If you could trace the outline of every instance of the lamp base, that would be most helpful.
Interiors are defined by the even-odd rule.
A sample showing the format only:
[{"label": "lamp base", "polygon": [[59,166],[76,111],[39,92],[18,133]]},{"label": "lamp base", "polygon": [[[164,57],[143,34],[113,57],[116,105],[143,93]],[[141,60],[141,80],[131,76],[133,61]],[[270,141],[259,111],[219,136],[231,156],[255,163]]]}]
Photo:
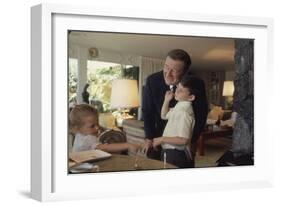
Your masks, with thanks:
[{"label": "lamp base", "polygon": [[230,97],[226,97],[225,104],[225,109],[228,110],[232,110],[233,106],[233,97],[229,96]]},{"label": "lamp base", "polygon": [[128,119],[133,119],[133,116],[132,116],[127,113],[129,112],[125,110],[125,111],[123,110],[122,112],[121,110],[117,113],[116,118],[116,123],[117,127],[122,127],[123,121],[123,120]]}]

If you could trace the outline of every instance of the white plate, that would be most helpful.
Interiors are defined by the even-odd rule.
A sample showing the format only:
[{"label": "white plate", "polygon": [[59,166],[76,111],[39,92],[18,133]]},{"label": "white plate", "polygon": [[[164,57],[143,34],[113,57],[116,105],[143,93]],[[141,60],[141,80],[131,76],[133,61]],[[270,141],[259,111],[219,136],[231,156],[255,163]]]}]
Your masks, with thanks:
[{"label": "white plate", "polygon": [[97,168],[95,169],[99,169],[98,166],[99,165],[95,165],[90,163],[84,163],[80,164],[76,166],[75,166],[72,168],[70,170],[71,173],[79,173],[88,172],[92,172],[95,167]]}]

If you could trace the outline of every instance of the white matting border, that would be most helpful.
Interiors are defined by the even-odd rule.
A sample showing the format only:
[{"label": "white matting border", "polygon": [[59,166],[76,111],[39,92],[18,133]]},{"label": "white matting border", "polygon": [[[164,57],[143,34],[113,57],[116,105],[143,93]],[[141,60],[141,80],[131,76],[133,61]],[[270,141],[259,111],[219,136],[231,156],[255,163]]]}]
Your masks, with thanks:
[{"label": "white matting border", "polygon": [[[273,24],[271,19],[259,18],[189,14],[181,13],[169,13],[169,19],[166,13],[157,12],[116,10],[111,9],[46,4],[32,7],[32,128],[32,160],[31,189],[32,197],[42,201],[64,199],[75,199],[114,196],[179,192],[209,191],[215,189],[233,189],[251,187],[263,187],[272,185],[273,180],[272,137],[267,125],[268,119],[267,110],[271,103],[266,101],[263,96],[273,85],[270,80],[273,74],[272,59],[272,30]],[[243,38],[250,38],[255,39],[255,55],[254,59],[255,69],[255,166],[219,168],[185,169],[161,171],[125,172],[104,173],[83,175],[67,175],[67,34],[67,30],[79,30],[160,34],[218,37]]]}]

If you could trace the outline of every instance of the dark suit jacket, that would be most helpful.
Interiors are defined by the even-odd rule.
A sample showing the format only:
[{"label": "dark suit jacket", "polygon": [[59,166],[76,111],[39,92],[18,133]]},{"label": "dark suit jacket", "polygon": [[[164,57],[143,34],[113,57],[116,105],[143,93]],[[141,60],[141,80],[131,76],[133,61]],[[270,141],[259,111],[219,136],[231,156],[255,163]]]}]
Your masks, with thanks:
[{"label": "dark suit jacket", "polygon": [[[164,80],[163,71],[161,71],[150,75],[147,79],[146,84],[143,93],[143,99],[142,108],[144,124],[144,127],[146,138],[151,139],[162,136],[164,129],[166,125],[167,121],[161,119],[161,110],[164,100],[165,94],[170,88],[166,84]],[[207,99],[203,104],[200,114],[200,120],[195,115],[195,124],[193,132],[192,143],[196,142],[199,136],[205,125],[207,116],[208,108]],[[170,102],[170,107],[174,107],[176,103],[176,99]]]}]

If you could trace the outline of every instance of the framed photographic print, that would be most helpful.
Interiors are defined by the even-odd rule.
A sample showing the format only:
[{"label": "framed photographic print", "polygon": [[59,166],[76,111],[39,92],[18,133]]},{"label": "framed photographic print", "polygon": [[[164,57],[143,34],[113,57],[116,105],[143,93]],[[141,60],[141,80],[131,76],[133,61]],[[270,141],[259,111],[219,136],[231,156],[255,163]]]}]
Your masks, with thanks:
[{"label": "framed photographic print", "polygon": [[[268,187],[273,185],[272,164],[272,135],[268,130],[268,120],[267,111],[271,104],[262,97],[273,87],[270,79],[272,72],[272,20],[267,18],[202,15],[183,13],[172,13],[169,17],[160,12],[111,10],[106,8],[95,8],[48,4],[41,4],[31,8],[32,37],[32,148],[31,193],[33,198],[42,201],[106,197],[141,194],[152,194],[185,191],[196,191],[253,187]],[[204,95],[208,103],[203,126],[197,134],[195,128],[199,121],[197,117],[204,111],[193,106],[199,101],[201,93],[189,93],[194,96],[183,100],[179,95],[184,83],[181,80],[183,65],[187,65],[188,78],[196,76],[204,83]],[[177,133],[173,139],[165,133],[172,114],[182,105],[181,100],[192,109],[195,126],[189,127],[188,139]],[[155,120],[161,113],[166,91],[172,90],[176,86],[175,92],[169,92],[177,101],[169,112],[168,120]],[[176,151],[191,159],[194,164],[186,167],[177,162],[178,154],[172,158]],[[151,125],[161,128],[149,143],[145,140],[149,137]],[[147,148],[156,150],[159,145],[159,159],[149,156]],[[170,128],[174,131],[181,131],[181,114],[176,125]],[[187,53],[189,63],[177,58],[183,51]],[[187,91],[198,91],[192,89],[190,84]],[[154,77],[156,82],[150,83]],[[196,132],[196,140],[192,139]]]}]

